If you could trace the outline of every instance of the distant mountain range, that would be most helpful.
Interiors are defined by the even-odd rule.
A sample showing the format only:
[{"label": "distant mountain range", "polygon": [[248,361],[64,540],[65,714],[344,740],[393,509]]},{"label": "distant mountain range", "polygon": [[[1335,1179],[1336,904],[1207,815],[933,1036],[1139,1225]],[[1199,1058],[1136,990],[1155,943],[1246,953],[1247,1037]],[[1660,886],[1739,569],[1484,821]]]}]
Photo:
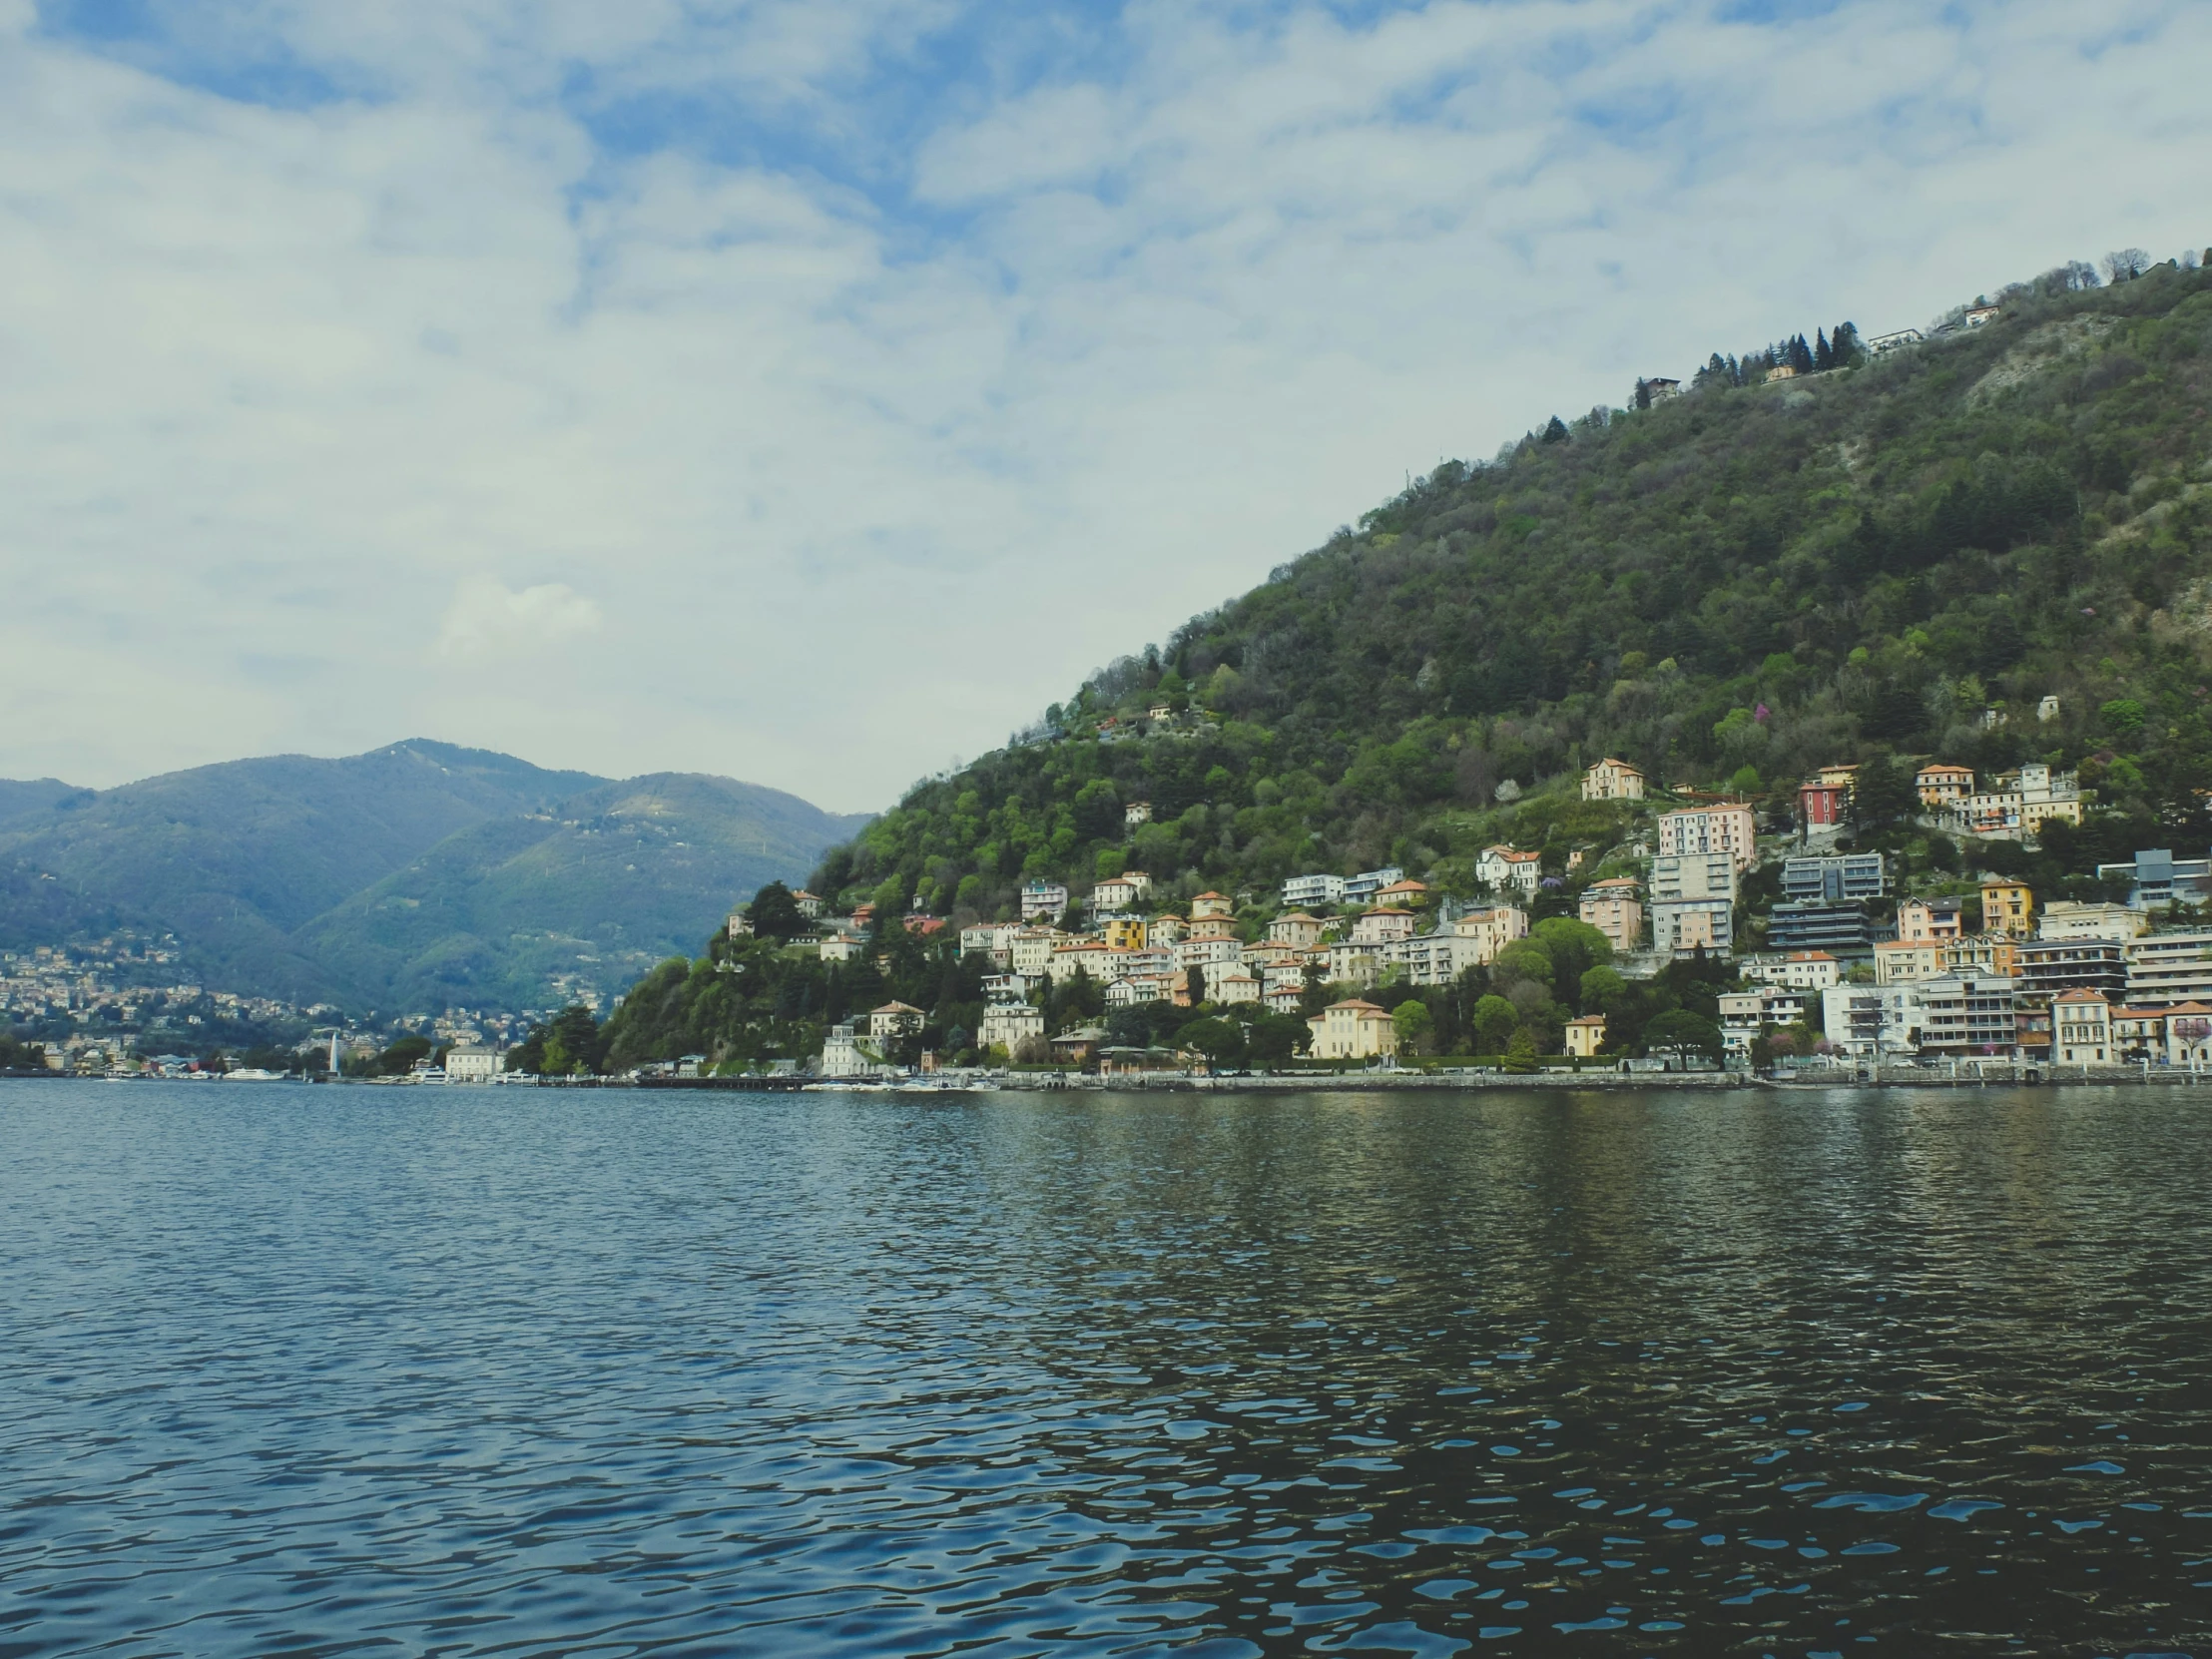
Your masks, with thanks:
[{"label": "distant mountain range", "polygon": [[19,948],[127,928],[175,933],[190,971],[213,987],[306,1003],[323,999],[358,1008],[536,1007],[555,999],[557,983],[617,992],[660,957],[693,951],[733,905],[772,879],[801,879],[823,850],[864,825],[866,816],[832,816],[781,791],[700,774],[657,774],[619,782],[577,772],[552,772],[506,756],[416,739],[348,759],[273,757],[198,768],[100,792],[52,781],[0,781],[0,946]]}]

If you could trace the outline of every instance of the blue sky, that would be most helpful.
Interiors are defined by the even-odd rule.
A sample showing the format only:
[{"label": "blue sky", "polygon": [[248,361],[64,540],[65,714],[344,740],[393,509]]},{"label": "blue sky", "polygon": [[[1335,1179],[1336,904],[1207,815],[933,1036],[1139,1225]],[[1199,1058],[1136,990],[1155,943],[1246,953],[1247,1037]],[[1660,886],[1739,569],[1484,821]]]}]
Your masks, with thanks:
[{"label": "blue sky", "polygon": [[2071,258],[2212,244],[2203,66],[2212,62],[2212,8],[2183,0],[1919,6],[1872,0],[1181,5],[391,0],[372,8],[292,0],[0,0],[0,246],[12,301],[0,318],[0,550],[13,602],[0,617],[0,773],[99,784],[252,752],[345,753],[418,733],[616,774],[668,768],[743,775],[847,810],[885,805],[909,779],[991,746],[1103,662],[1248,586],[1445,455],[1482,455],[1550,415],[1623,400],[1633,379],[1846,317],[1886,330]]}]

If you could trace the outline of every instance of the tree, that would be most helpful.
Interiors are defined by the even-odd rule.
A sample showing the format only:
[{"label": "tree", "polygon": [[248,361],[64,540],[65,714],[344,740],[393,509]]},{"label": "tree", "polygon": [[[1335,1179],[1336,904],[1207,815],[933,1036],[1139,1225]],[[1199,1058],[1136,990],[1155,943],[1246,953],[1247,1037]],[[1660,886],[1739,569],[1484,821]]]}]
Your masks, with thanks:
[{"label": "tree", "polygon": [[1578,1005],[1582,1013],[1601,1012],[1610,1015],[1616,1011],[1628,993],[1628,983],[1618,970],[1609,965],[1601,964],[1589,968],[1580,977],[1578,988]]},{"label": "tree", "polygon": [[1486,1054],[1503,1053],[1519,1023],[1519,1014],[1511,1002],[1493,993],[1481,997],[1475,1007],[1472,1019],[1478,1053]]},{"label": "tree", "polygon": [[1537,1071],[1538,1049],[1534,1033],[1524,1025],[1513,1030],[1506,1052],[1504,1069],[1509,1073],[1528,1074]]},{"label": "tree", "polygon": [[1568,441],[1570,434],[1566,424],[1555,414],[1541,431],[1541,441],[1546,444],[1562,443]]},{"label": "tree", "polygon": [[2118,283],[2133,279],[2147,271],[2152,263],[2147,252],[2138,247],[2111,252],[2103,259],[2102,266],[2107,282]]},{"label": "tree", "polygon": [[1724,1041],[1720,1027],[1714,1022],[1686,1009],[1675,1009],[1657,1015],[1645,1025],[1643,1041],[1646,1052],[1702,1053],[1717,1063],[1723,1057]]},{"label": "tree", "polygon": [[1651,396],[1649,383],[1644,377],[1638,377],[1635,383],[1632,398],[1632,406],[1638,410],[1648,410],[1651,405]]},{"label": "tree", "polygon": [[1884,756],[1861,766],[1853,794],[1853,809],[1856,822],[1864,829],[1878,829],[1907,820],[1917,812],[1920,804],[1911,769],[1897,758]]},{"label": "tree", "polygon": [[1425,1003],[1416,999],[1410,999],[1399,1004],[1391,1016],[1400,1054],[1414,1054],[1422,1051],[1421,1046],[1433,1027],[1433,1017]]},{"label": "tree", "polygon": [[1235,1020],[1219,1017],[1208,1017],[1193,1021],[1182,1028],[1180,1039],[1185,1046],[1204,1054],[1211,1067],[1230,1068],[1243,1062],[1247,1048],[1245,1028]]},{"label": "tree", "polygon": [[1195,961],[1188,966],[1185,973],[1188,1005],[1195,1009],[1202,1006],[1206,1000],[1207,982],[1203,965]]},{"label": "tree", "polygon": [[1304,1019],[1294,1015],[1270,1011],[1260,1015],[1249,1028],[1249,1059],[1252,1064],[1267,1068],[1280,1067],[1308,1048],[1312,1032]]},{"label": "tree", "polygon": [[790,888],[783,881],[775,880],[761,887],[743,912],[758,936],[788,941],[808,932],[809,924]]},{"label": "tree", "polygon": [[1613,953],[1611,941],[1601,930],[1572,916],[1550,916],[1536,923],[1532,935],[1544,948],[1552,965],[1551,984],[1562,991],[1571,986],[1578,986],[1583,974],[1592,967],[1611,960]]},{"label": "tree", "polygon": [[377,1069],[382,1075],[408,1075],[416,1061],[429,1058],[433,1050],[433,1045],[429,1038],[414,1033],[396,1040],[378,1056]]}]

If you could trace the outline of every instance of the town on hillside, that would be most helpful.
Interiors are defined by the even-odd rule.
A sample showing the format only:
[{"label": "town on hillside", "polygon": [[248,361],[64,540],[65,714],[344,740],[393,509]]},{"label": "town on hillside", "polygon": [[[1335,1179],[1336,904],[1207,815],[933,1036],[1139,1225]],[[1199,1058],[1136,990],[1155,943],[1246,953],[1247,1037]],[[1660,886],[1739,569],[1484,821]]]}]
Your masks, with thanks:
[{"label": "town on hillside", "polygon": [[[1400,867],[1297,874],[1270,892],[1206,890],[1169,902],[1142,870],[1101,876],[1086,892],[1043,879],[1020,889],[1018,913],[957,926],[958,957],[984,963],[983,1017],[958,1054],[927,1049],[929,1014],[898,1000],[835,1023],[811,1069],[825,1078],[870,1078],[958,1063],[1072,1066],[1107,1075],[1248,1065],[1600,1065],[1639,1070],[2000,1060],[2032,1067],[2200,1067],[2212,1059],[2212,861],[2151,847],[2037,890],[2036,849],[2082,827],[2086,797],[2076,777],[2033,763],[1992,779],[1936,759],[1863,780],[1856,764],[1823,768],[1779,805],[1655,788],[1635,765],[1608,756],[1581,774],[1578,797],[1612,828],[1580,844],[1488,845],[1474,862],[1474,891],[1438,892]],[[841,916],[806,891],[795,895],[811,932],[794,947],[841,964],[878,949],[882,922],[865,903]],[[952,949],[947,918],[915,913],[892,922]],[[1139,802],[1125,809],[1132,831],[1149,816]]]}]

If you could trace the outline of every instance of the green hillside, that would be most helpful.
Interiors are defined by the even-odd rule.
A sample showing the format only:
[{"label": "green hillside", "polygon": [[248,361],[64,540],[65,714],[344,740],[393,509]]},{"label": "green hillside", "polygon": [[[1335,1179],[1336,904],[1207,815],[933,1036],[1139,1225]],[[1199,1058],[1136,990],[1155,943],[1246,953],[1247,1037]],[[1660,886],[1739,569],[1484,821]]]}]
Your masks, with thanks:
[{"label": "green hillside", "polygon": [[[1607,753],[1632,760],[1663,784],[1726,786],[1785,805],[1798,778],[1820,763],[1930,754],[1991,772],[2032,758],[2075,768],[2111,811],[2166,819],[2177,844],[2206,838],[2196,791],[2212,786],[2212,272],[2165,266],[2107,287],[2077,266],[2005,291],[1998,319],[1876,356],[1841,328],[1843,366],[1759,383],[1773,353],[1711,361],[1679,397],[1548,424],[1485,464],[1446,464],[1231,604],[1093,677],[1025,742],[921,787],[822,864],[817,891],[967,916],[1009,914],[1022,880],[1055,877],[1078,889],[1124,863],[1153,872],[1165,901],[1212,886],[1263,892],[1289,874],[1399,864],[1449,891],[1471,892],[1471,854],[1501,834],[1538,842],[1576,817],[1543,788]],[[1154,822],[1125,836],[1124,806],[1148,802]],[[2034,718],[2044,696],[2060,698],[2057,720]]]},{"label": "green hillside", "polygon": [[503,755],[417,740],[347,759],[277,757],[209,766],[96,793],[47,782],[0,788],[0,944],[13,949],[130,928],[177,934],[187,970],[213,986],[300,1003],[326,999],[357,1007],[527,1006],[544,1001],[559,974],[574,988],[618,989],[677,941],[694,940],[765,880],[796,875],[860,821],[827,814],[784,794],[726,780],[667,776],[618,784],[583,773],[545,770]]},{"label": "green hillside", "polygon": [[691,945],[742,896],[806,867],[830,836],[847,832],[855,820],[827,815],[794,797],[721,778],[665,773],[597,787],[541,813],[489,822],[452,835],[403,867],[300,928],[294,940],[341,979],[397,1007],[436,1007],[479,1000],[520,1007],[545,1000],[545,987],[562,976],[612,995],[670,952]]}]

